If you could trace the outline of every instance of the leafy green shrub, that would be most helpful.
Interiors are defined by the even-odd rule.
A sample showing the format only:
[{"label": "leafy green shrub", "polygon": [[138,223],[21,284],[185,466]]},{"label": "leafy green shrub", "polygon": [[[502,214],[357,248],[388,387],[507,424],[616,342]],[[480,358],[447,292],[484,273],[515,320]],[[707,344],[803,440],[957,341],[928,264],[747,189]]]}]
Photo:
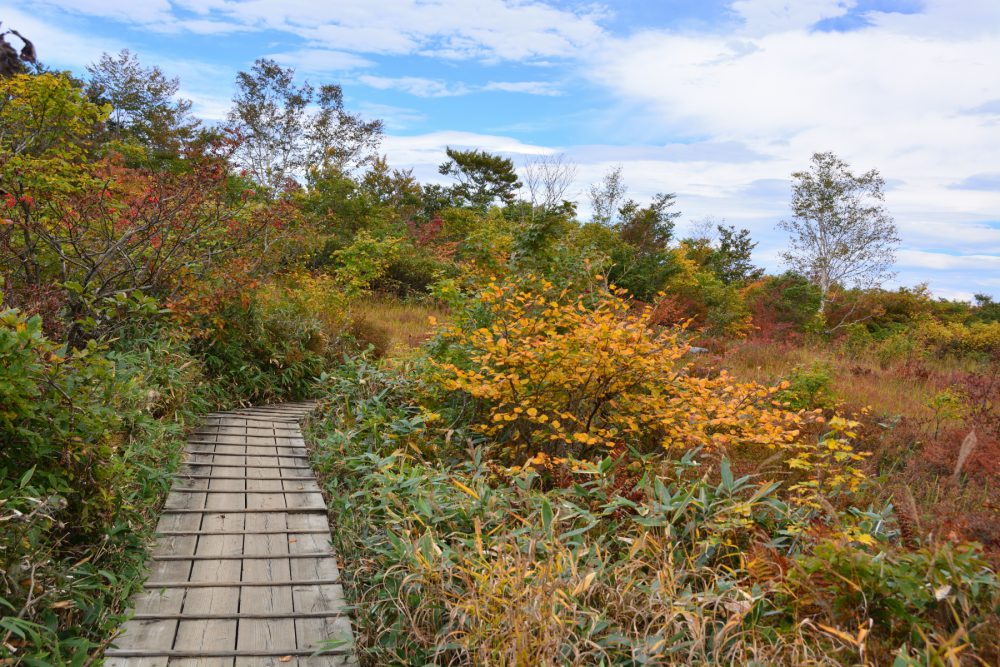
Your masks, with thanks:
[{"label": "leafy green shrub", "polygon": [[17,479],[22,487],[33,479],[36,486],[61,496],[62,515],[75,524],[83,536],[93,527],[101,526],[115,506],[116,498],[104,489],[114,476],[112,456],[118,443],[109,440],[108,435],[116,432],[123,423],[115,408],[119,389],[126,392],[131,389],[116,382],[114,365],[95,342],[80,350],[70,351],[43,336],[41,317],[24,318],[17,310],[8,309],[0,313],[0,403],[0,436],[4,439],[0,453],[0,469],[8,483]]},{"label": "leafy green shrub", "polygon": [[760,281],[749,286],[746,291],[746,298],[752,313],[753,324],[758,330],[760,335],[766,338],[785,338],[793,334],[800,334],[817,325],[821,298],[819,289],[806,278],[790,271],[778,276],[769,276]]},{"label": "leafy green shrub", "polygon": [[122,620],[129,599],[144,577],[143,561],[156,510],[169,487],[169,475],[179,461],[184,423],[190,418],[190,410],[205,407],[209,394],[205,392],[200,366],[174,337],[156,336],[113,351],[92,341],[85,349],[70,351],[42,335],[40,320],[9,309],[0,313],[0,523],[5,528],[0,535],[0,663],[38,665],[83,664]]},{"label": "leafy green shrub", "polygon": [[215,305],[212,311],[200,317],[206,324],[192,342],[192,349],[204,361],[207,374],[230,395],[249,403],[269,402],[306,397],[312,390],[314,381],[339,355],[348,321],[346,299],[338,283],[324,274],[292,273],[278,280]]},{"label": "leafy green shrub", "polygon": [[875,349],[875,355],[882,367],[886,368],[893,363],[906,362],[921,351],[919,342],[910,331],[902,331],[888,336],[879,342]]},{"label": "leafy green shrub", "polygon": [[821,363],[816,363],[810,366],[799,366],[794,368],[785,379],[788,384],[787,388],[777,393],[776,399],[783,403],[793,410],[830,409],[836,407],[837,401],[832,390],[832,381],[831,370],[829,366]]},{"label": "leafy green shrub", "polygon": [[394,257],[382,276],[373,283],[375,291],[392,293],[401,297],[427,294],[434,282],[443,276],[455,273],[455,266],[436,257],[426,250],[413,246],[409,246]]}]

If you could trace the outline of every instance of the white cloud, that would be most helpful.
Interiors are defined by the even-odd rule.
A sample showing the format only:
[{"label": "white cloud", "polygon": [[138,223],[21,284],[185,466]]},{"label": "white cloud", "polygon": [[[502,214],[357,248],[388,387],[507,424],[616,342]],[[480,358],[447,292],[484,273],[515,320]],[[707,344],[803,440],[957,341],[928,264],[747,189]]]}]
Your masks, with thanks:
[{"label": "white cloud", "polygon": [[399,90],[420,97],[443,97],[464,95],[471,91],[463,84],[451,84],[441,81],[427,78],[407,76],[403,77],[388,77],[369,75],[365,75],[357,78],[360,83],[379,90]]},{"label": "white cloud", "polygon": [[1000,275],[1000,256],[992,255],[955,255],[937,252],[932,252],[916,250],[903,250],[898,253],[897,260],[898,266],[903,269],[959,270],[974,271],[990,271]]},{"label": "white cloud", "polygon": [[394,162],[409,164],[439,164],[446,159],[445,148],[449,147],[465,149],[476,148],[505,155],[522,156],[550,155],[559,151],[550,147],[525,143],[509,137],[494,135],[455,131],[440,131],[408,136],[392,135],[385,137],[384,147]]},{"label": "white cloud", "polygon": [[431,98],[459,96],[480,92],[497,91],[549,96],[561,95],[561,93],[554,84],[538,81],[523,81],[491,82],[481,85],[470,85],[460,82],[451,83],[443,80],[412,76],[396,77],[388,77],[372,75],[357,76],[357,82],[379,90],[398,90],[419,97]]},{"label": "white cloud", "polygon": [[454,131],[440,131],[408,136],[398,135],[388,135],[384,138],[382,149],[392,165],[413,168],[414,174],[421,182],[432,183],[448,183],[448,179],[438,174],[436,167],[447,160],[445,149],[449,147],[463,149],[479,149],[512,157],[517,165],[527,157],[552,154],[558,151],[550,147],[524,143],[506,136]]},{"label": "white cloud", "polygon": [[37,0],[38,5],[53,7],[74,13],[122,21],[140,23],[165,23],[173,21],[170,0],[136,0],[127,3],[120,0]]},{"label": "white cloud", "polygon": [[[372,54],[421,54],[447,58],[498,60],[522,60],[572,56],[603,36],[599,23],[606,14],[594,5],[575,11],[558,8],[536,0],[434,0],[384,0],[376,7],[368,0],[339,0],[335,2],[317,2],[313,0],[174,0],[176,6],[214,23],[225,22],[246,30],[274,30],[297,35],[317,47]],[[114,0],[85,0],[86,6],[73,10],[111,17]],[[157,12],[142,12],[142,17],[132,20],[173,24],[182,28],[188,24],[174,16],[168,18]],[[49,0],[70,8],[70,0]],[[168,0],[153,0],[158,6]]]},{"label": "white cloud", "polygon": [[358,55],[340,50],[317,48],[308,48],[290,52],[271,54],[267,56],[285,65],[294,67],[299,71],[306,74],[328,74],[332,72],[341,72],[370,67],[374,65],[371,61]]},{"label": "white cloud", "polygon": [[406,129],[414,124],[424,122],[428,119],[426,115],[412,108],[362,101],[355,109],[367,118],[381,120],[385,128],[390,131],[397,131]]},{"label": "white cloud", "polygon": [[495,91],[521,93],[534,95],[551,96],[558,96],[563,93],[558,86],[550,82],[540,81],[494,81],[488,83],[481,87],[481,90],[488,91]]}]

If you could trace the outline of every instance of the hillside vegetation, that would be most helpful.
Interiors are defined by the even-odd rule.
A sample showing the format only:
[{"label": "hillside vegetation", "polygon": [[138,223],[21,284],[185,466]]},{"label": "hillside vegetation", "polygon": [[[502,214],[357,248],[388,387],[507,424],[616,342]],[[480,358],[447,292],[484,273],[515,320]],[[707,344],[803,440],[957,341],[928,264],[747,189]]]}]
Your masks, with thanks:
[{"label": "hillside vegetation", "polygon": [[[857,175],[832,153],[820,153],[794,178],[786,273],[769,274],[753,264],[750,232],[719,223],[678,238],[679,201],[666,192],[645,203],[629,199],[620,169],[591,187],[588,219],[565,198],[574,167],[559,156],[516,167],[509,157],[449,147],[439,172],[451,185],[422,184],[378,153],[382,125],[347,111],[339,85],[310,86],[266,59],[239,75],[232,111],[224,125],[202,124],[176,96],[179,83],[126,52],[95,62],[84,81],[37,65],[0,78],[0,523],[0,664],[98,664],[141,581],[147,545],[187,431],[206,410],[303,398],[322,399],[309,428],[314,462],[324,477],[364,664],[547,665],[992,665],[1000,663],[1000,503],[1000,304],[983,294],[973,303],[937,299],[924,287],[883,289],[898,241],[877,170]],[[842,240],[831,249],[809,241],[818,223]]]}]

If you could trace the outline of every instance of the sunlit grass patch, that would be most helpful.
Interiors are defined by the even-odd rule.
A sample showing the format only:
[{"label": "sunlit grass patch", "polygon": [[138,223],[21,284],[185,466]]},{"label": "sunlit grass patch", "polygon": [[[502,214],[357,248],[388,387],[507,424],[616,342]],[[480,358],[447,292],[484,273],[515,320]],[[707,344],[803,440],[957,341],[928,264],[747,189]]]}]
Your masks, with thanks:
[{"label": "sunlit grass patch", "polygon": [[[377,350],[389,357],[405,357],[429,339],[441,323],[447,322],[449,316],[447,308],[432,301],[412,302],[382,295],[368,295],[355,301],[349,306],[354,324],[352,333],[359,338],[360,343],[370,342],[378,348],[382,346],[385,350]],[[362,340],[366,336],[370,336],[372,340]]]}]

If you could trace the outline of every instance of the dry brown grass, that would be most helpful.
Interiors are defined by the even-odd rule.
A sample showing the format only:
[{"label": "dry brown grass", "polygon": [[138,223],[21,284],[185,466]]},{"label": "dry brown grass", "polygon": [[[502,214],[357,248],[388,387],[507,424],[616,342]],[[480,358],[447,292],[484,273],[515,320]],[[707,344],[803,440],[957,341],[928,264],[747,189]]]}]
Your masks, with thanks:
[{"label": "dry brown grass", "polygon": [[890,416],[903,415],[911,418],[924,419],[932,416],[928,404],[933,396],[949,385],[949,371],[945,368],[916,367],[902,362],[883,369],[878,360],[863,354],[848,354],[834,347],[798,346],[771,342],[750,340],[730,347],[723,356],[720,364],[739,378],[769,384],[787,376],[795,367],[826,366],[832,378],[831,389],[848,407],[859,409],[869,405],[877,415]]},{"label": "dry brown grass", "polygon": [[387,340],[386,356],[392,358],[409,356],[416,349],[432,336],[436,326],[431,324],[431,318],[435,318],[438,323],[445,323],[448,318],[447,308],[430,302],[413,303],[382,295],[368,295],[352,303],[350,307],[352,321],[363,323],[364,328],[377,329],[383,338]]}]

